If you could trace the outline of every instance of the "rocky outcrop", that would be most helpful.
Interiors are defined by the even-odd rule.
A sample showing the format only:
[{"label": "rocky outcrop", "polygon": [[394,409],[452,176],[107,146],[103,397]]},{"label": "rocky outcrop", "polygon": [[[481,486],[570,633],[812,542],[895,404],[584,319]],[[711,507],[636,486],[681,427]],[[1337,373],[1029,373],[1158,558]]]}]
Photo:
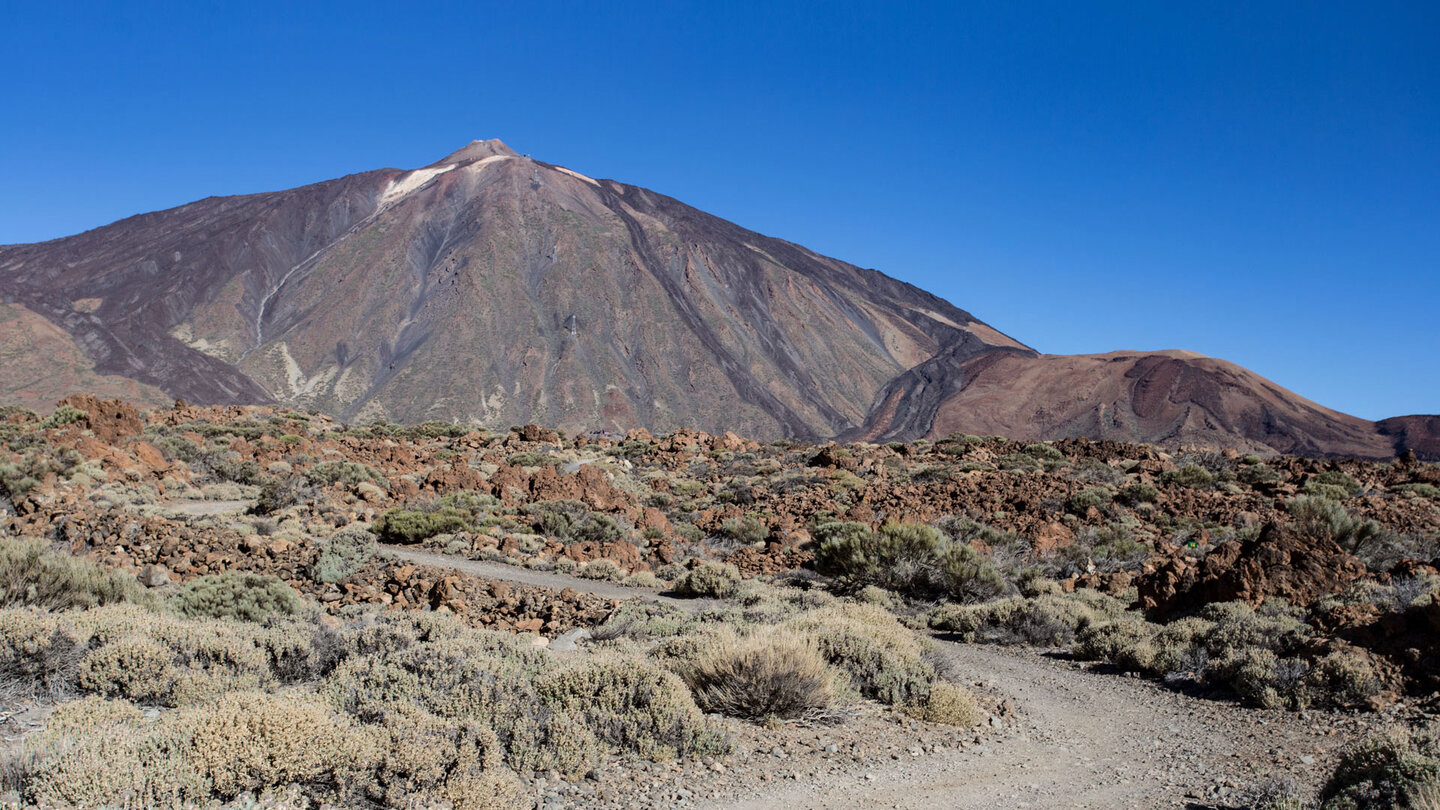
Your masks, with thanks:
[{"label": "rocky outcrop", "polygon": [[1336,593],[1367,574],[1364,564],[1331,540],[1301,536],[1283,524],[1268,523],[1255,540],[1233,540],[1220,545],[1198,562],[1180,553],[1137,581],[1139,606],[1152,617],[1163,620],[1194,611],[1206,604],[1239,600],[1256,607],[1269,598],[1279,598],[1298,606],[1310,605],[1322,596]]}]

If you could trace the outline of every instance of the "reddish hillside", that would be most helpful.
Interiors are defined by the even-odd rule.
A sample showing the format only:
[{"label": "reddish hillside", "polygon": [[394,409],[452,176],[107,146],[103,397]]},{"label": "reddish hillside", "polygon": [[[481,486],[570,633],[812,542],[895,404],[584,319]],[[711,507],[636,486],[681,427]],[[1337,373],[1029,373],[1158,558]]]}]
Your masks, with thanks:
[{"label": "reddish hillside", "polygon": [[914,425],[927,425],[930,437],[959,433],[998,435],[1029,441],[1082,436],[1092,438],[1306,455],[1384,458],[1394,455],[1393,443],[1377,431],[1374,423],[1327,409],[1232,363],[1184,351],[1122,352],[1098,355],[1028,355],[996,352],[955,364],[939,382],[912,375],[889,388],[861,435],[878,440],[911,433]]}]

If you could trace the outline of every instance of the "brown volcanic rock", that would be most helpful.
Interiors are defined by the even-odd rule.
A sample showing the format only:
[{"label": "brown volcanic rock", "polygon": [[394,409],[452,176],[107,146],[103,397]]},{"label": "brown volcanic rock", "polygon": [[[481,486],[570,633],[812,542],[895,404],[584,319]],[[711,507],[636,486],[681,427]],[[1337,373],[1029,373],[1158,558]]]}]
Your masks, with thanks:
[{"label": "brown volcanic rock", "polygon": [[1031,355],[1014,352],[992,352],[958,363],[937,381],[917,382],[917,391],[891,389],[888,396],[897,404],[889,418],[873,413],[862,435],[874,441],[912,434],[915,426],[928,425],[927,435],[938,437],[952,433],[997,434],[1026,442],[1070,437],[1306,455],[1388,458],[1395,454],[1391,442],[1377,433],[1374,423],[1324,408],[1232,363],[1184,351],[1125,352],[1096,355]]},{"label": "brown volcanic rock", "polygon": [[74,394],[60,401],[57,406],[70,406],[84,412],[83,422],[92,431],[100,441],[112,444],[123,438],[140,435],[144,428],[144,417],[135,407],[121,399],[102,400],[90,394]]},{"label": "brown volcanic rock", "polygon": [[1430,461],[1440,461],[1440,415],[1411,415],[1385,419],[1376,423],[1380,433],[1392,440],[1396,453],[1413,452],[1418,459]]},{"label": "brown volcanic rock", "polygon": [[1223,543],[1199,562],[1178,554],[1138,580],[1139,606],[1153,617],[1164,619],[1192,611],[1208,603],[1240,600],[1256,606],[1270,597],[1280,597],[1295,605],[1309,605],[1319,597],[1341,591],[1352,582],[1367,575],[1365,565],[1332,541],[1299,537],[1282,524],[1268,523],[1257,539]]},{"label": "brown volcanic rock", "polygon": [[0,276],[14,299],[68,331],[104,372],[126,375],[196,403],[281,402],[356,420],[469,420],[492,425],[538,422],[566,430],[695,427],[762,437],[832,435],[859,425],[882,384],[940,351],[965,357],[999,346],[1028,350],[942,300],[901,282],[735,226],[658,194],[518,156],[498,141],[474,143],[429,167],[413,171],[380,170],[277,193],[209,199],[50,242],[0,248]]}]

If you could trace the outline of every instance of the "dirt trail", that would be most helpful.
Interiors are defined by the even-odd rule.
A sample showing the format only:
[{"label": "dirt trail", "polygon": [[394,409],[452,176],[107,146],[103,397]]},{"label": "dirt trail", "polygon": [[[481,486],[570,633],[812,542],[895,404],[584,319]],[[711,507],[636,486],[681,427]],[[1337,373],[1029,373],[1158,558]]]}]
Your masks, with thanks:
[{"label": "dirt trail", "polygon": [[[977,734],[972,745],[914,756],[905,752],[884,763],[780,783],[745,778],[739,797],[690,805],[720,810],[904,808],[953,810],[1002,808],[1225,808],[1239,806],[1241,790],[1269,773],[1287,774],[1311,786],[1318,785],[1339,747],[1355,738],[1364,724],[1338,714],[1253,709],[1222,701],[1192,697],[1146,680],[1100,672],[1032,650],[939,642],[955,678],[1015,712]],[[713,600],[675,599],[651,590],[388,545],[382,551],[408,562],[452,569],[485,578],[556,589],[569,588],[614,599],[641,598],[694,612],[716,604]],[[197,502],[186,510],[198,515],[236,510],[235,502]],[[733,777],[774,767],[762,760],[733,762]]]},{"label": "dirt trail", "polygon": [[943,651],[964,683],[983,683],[979,690],[1010,701],[1016,712],[997,732],[966,748],[918,757],[904,756],[877,768],[807,782],[799,781],[737,801],[703,805],[728,810],[835,808],[1119,808],[1236,807],[1239,791],[1270,772],[1287,773],[1309,784],[1316,784],[1334,749],[1353,735],[1343,731],[1344,717],[1250,709],[1223,702],[1189,697],[1148,681],[1095,672],[1024,649],[943,643]]},{"label": "dirt trail", "polygon": [[664,595],[655,590],[623,586],[616,583],[586,579],[552,572],[539,571],[506,564],[471,560],[454,556],[392,545],[380,545],[381,550],[397,558],[416,564],[449,568],[486,579],[498,580],[559,590],[570,588],[576,591],[619,600],[637,598],[647,601],[670,605],[689,612],[698,612],[717,603],[712,599],[682,599]]}]

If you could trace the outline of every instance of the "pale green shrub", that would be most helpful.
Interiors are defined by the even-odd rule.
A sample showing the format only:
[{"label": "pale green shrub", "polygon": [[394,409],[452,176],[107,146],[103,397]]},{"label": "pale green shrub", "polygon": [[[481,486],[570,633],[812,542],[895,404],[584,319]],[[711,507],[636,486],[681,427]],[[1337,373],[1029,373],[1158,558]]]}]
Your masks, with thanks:
[{"label": "pale green shrub", "polygon": [[239,619],[244,621],[261,622],[277,615],[291,615],[303,606],[300,597],[290,586],[273,576],[244,571],[232,570],[216,575],[200,577],[185,583],[172,598],[172,605],[179,614],[190,617]]},{"label": "pale green shrub", "polygon": [[8,539],[0,541],[0,606],[28,605],[55,610],[87,607],[125,601],[147,602],[151,599],[135,578],[120,572],[107,570],[95,563],[52,548],[40,539]]},{"label": "pale green shrub", "polygon": [[684,756],[723,753],[729,748],[722,735],[708,724],[683,681],[677,676],[649,663],[600,654],[587,659],[569,662],[563,669],[540,676],[536,682],[537,691],[550,706],[579,716],[603,744],[657,761],[671,760]]},{"label": "pale green shrub", "polygon": [[689,597],[703,597],[722,598],[734,595],[741,581],[739,569],[732,565],[707,561],[701,563],[687,572],[674,583],[673,590],[679,595]]},{"label": "pale green shrub", "polygon": [[347,528],[336,533],[323,545],[315,568],[315,577],[317,581],[327,583],[338,582],[363,567],[378,551],[378,544],[374,534],[362,528]]}]

